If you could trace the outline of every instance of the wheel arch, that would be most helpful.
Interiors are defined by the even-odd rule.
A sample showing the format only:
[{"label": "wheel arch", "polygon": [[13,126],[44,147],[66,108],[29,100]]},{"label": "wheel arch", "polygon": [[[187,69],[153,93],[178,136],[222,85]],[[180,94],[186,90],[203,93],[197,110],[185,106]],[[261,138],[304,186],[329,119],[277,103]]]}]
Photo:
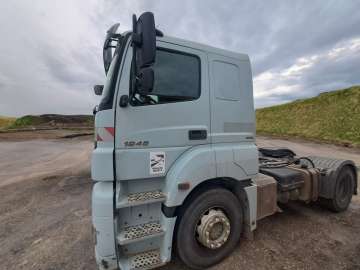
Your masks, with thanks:
[{"label": "wheel arch", "polygon": [[243,197],[241,194],[244,187],[251,186],[251,179],[241,180],[240,181],[236,179],[230,178],[216,178],[212,179],[209,179],[200,183],[192,189],[192,190],[186,197],[182,205],[184,205],[189,201],[191,201],[193,197],[200,193],[213,188],[222,188],[226,189],[230,191],[238,198],[241,203],[243,199]]},{"label": "wheel arch", "polygon": [[240,203],[243,216],[243,234],[247,239],[252,239],[252,231],[256,229],[257,201],[257,193],[256,186],[252,184],[251,179],[242,180],[238,180],[231,178],[212,178],[201,182],[194,186],[190,192],[185,197],[180,204],[173,206],[167,206],[163,203],[161,208],[162,212],[168,221],[172,221],[169,224],[172,230],[168,230],[169,234],[166,241],[168,247],[176,246],[176,235],[178,230],[178,226],[182,213],[192,200],[196,196],[207,190],[220,187],[228,190],[233,193]]},{"label": "wheel arch", "polygon": [[223,188],[228,190],[234,194],[239,201],[243,212],[245,227],[244,227],[246,232],[250,232],[256,228],[256,220],[257,198],[253,196],[256,195],[256,186],[253,185],[251,179],[241,180],[230,178],[212,178],[204,181],[195,186],[190,192],[184,199],[182,203],[176,206],[170,207],[165,206],[167,205],[162,204],[162,211],[166,217],[181,217],[182,213],[188,206],[195,197],[204,192],[211,189],[216,188]]}]

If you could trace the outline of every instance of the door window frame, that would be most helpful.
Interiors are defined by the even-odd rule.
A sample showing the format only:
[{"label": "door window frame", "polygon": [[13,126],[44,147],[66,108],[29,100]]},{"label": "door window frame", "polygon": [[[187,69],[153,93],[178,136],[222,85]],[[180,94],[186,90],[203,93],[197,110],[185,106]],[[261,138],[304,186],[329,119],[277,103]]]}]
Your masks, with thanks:
[{"label": "door window frame", "polygon": [[[145,106],[152,105],[156,105],[173,103],[186,102],[198,100],[201,96],[202,92],[202,66],[201,68],[202,62],[201,58],[199,55],[192,53],[186,52],[179,50],[169,48],[162,46],[156,46],[156,51],[161,50],[159,51],[164,51],[176,54],[184,55],[194,57],[198,60],[198,94],[195,98],[183,100],[170,101],[166,102],[161,102],[154,104],[136,104],[138,105],[131,104],[134,102],[129,102],[130,105],[134,107]],[[133,75],[132,72],[132,66],[130,67],[129,84],[129,96],[131,96],[131,91]],[[131,66],[133,63],[133,61],[131,61]],[[156,76],[155,79],[156,81]]]}]

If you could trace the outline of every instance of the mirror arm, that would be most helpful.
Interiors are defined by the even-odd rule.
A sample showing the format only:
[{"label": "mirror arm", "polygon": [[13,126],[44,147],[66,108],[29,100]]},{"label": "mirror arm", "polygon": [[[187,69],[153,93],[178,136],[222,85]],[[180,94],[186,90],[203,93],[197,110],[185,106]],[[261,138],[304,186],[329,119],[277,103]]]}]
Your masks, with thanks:
[{"label": "mirror arm", "polygon": [[136,89],[137,72],[136,69],[136,50],[134,45],[133,47],[133,54],[131,66],[131,75],[130,80],[131,78],[130,91],[130,96],[129,94],[130,101],[135,97]]},{"label": "mirror arm", "polygon": [[155,29],[156,36],[161,37],[165,36],[164,35],[162,31],[158,29]]},{"label": "mirror arm", "polygon": [[134,33],[132,35],[132,41],[133,45],[137,46],[141,46],[142,44],[142,39],[141,35]]}]

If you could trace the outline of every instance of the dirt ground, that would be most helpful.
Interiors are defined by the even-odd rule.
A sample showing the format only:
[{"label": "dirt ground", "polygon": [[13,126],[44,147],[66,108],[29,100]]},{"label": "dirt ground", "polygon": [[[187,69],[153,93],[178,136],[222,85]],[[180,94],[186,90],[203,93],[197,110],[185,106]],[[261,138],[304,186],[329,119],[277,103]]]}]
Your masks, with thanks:
[{"label": "dirt ground", "polygon": [[[92,145],[91,136],[68,139],[54,139],[60,136],[41,134],[26,140],[25,134],[16,139],[8,140],[0,135],[0,270],[26,269],[47,270],[68,270],[78,269],[95,270],[91,229],[91,216],[90,204],[92,184],[89,173],[89,164]],[[315,204],[311,205],[295,203],[282,208],[283,212],[260,221],[252,241],[243,239],[230,257],[211,269],[245,269],[328,269],[344,269],[351,270],[360,269],[360,198],[355,196],[348,212],[337,214],[332,213]],[[314,154],[353,159],[360,166],[360,150],[300,141],[290,141],[258,138],[257,143],[261,146],[286,146],[292,148],[299,154]],[[188,269],[177,258],[161,269]]]}]

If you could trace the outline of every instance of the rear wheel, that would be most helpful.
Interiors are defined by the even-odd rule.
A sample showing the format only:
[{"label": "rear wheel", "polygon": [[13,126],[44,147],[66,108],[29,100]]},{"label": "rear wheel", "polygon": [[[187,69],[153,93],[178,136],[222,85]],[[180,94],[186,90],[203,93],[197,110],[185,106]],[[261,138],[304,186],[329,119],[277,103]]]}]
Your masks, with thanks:
[{"label": "rear wheel", "polygon": [[355,176],[352,170],[348,167],[344,167],[339,173],[337,181],[336,181],[334,197],[331,199],[327,200],[327,204],[330,209],[335,212],[340,212],[345,211],[348,207],[351,201],[354,190],[355,180]]},{"label": "rear wheel", "polygon": [[188,266],[195,269],[201,269],[209,267],[219,262],[232,252],[239,240],[242,229],[243,219],[242,209],[238,199],[229,191],[225,189],[215,188],[204,192],[194,198],[184,206],[185,208],[181,215],[178,222],[177,227],[176,241],[177,251],[181,260]]}]

